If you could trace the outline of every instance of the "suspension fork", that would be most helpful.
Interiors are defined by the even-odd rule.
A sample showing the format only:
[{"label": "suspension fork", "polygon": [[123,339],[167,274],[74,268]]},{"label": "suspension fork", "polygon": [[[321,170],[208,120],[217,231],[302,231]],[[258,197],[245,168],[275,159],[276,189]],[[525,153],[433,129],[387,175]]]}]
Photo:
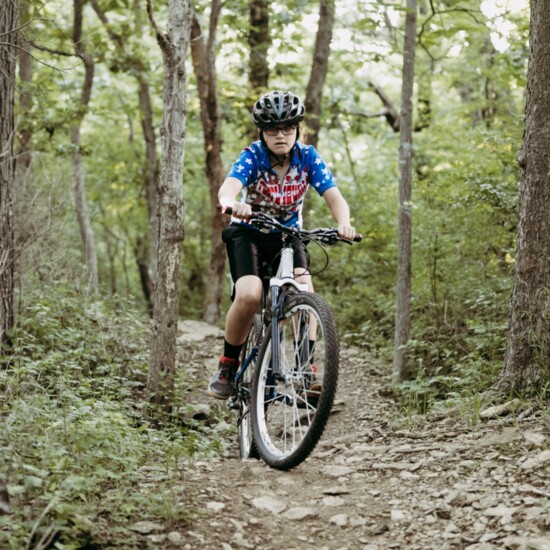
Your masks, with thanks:
[{"label": "suspension fork", "polygon": [[285,292],[285,286],[294,287],[297,291],[302,292],[307,291],[307,285],[299,283],[295,280],[294,273],[294,253],[291,242],[286,235],[283,238],[283,245],[281,251],[281,256],[277,276],[270,280],[271,300],[271,309],[272,317],[271,334],[272,356],[271,354],[273,376],[278,380],[282,380],[280,349],[279,332],[280,322],[283,322],[283,311]]},{"label": "suspension fork", "polygon": [[271,344],[272,348],[271,361],[271,365],[273,374],[276,379],[281,379],[279,335],[279,324],[282,313],[282,290],[280,286],[273,285],[271,288],[271,310],[272,314],[271,331]]}]

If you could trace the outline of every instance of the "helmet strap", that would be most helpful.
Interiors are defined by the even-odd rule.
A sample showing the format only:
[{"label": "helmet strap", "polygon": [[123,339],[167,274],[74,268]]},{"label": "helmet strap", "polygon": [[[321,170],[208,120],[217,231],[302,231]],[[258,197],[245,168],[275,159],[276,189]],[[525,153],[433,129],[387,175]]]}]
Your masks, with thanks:
[{"label": "helmet strap", "polygon": [[285,160],[289,158],[292,152],[292,150],[287,154],[283,156],[279,156],[274,153],[270,150],[268,148],[268,151],[272,160],[275,159],[275,162],[271,161],[271,167],[273,168],[277,166],[283,166],[285,161]]}]

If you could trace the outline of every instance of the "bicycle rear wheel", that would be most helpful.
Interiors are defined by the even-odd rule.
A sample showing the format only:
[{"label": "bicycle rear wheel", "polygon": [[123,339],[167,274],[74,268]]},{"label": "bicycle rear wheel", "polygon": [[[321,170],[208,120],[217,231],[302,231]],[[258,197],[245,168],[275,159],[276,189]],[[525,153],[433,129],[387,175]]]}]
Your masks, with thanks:
[{"label": "bicycle rear wheel", "polygon": [[267,329],[261,348],[252,388],[251,414],[255,444],[262,458],[269,466],[284,470],[297,466],[309,456],[319,440],[328,420],[336,392],[339,363],[339,346],[336,326],[330,308],[319,295],[303,292],[290,297],[284,307],[282,318],[279,322],[279,343],[280,376],[276,380],[272,370],[272,337],[270,328]]},{"label": "bicycle rear wheel", "polygon": [[253,375],[256,366],[258,355],[258,348],[261,342],[262,330],[262,323],[260,315],[255,315],[252,326],[248,334],[241,353],[241,365],[244,365],[248,359],[249,363],[242,375],[239,385],[239,405],[237,415],[237,419],[239,446],[240,455],[241,459],[255,458],[259,458],[259,454],[254,443],[250,412],[251,391]]}]

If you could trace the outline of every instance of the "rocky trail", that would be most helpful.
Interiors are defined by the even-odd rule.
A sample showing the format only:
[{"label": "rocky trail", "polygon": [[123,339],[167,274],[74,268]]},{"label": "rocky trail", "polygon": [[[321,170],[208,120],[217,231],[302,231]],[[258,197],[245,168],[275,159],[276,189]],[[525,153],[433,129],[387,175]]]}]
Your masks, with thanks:
[{"label": "rocky trail", "polygon": [[[259,460],[240,461],[237,442],[226,457],[191,464],[184,472],[186,497],[200,513],[185,530],[147,534],[147,538],[160,548],[213,549],[360,549],[365,550],[402,549],[550,549],[550,417],[545,413],[518,406],[485,410],[485,419],[475,426],[456,412],[400,419],[390,391],[386,368],[359,349],[343,348],[337,399],[330,422],[317,448],[303,464],[287,473],[272,469]],[[222,333],[198,322],[181,323],[179,340],[181,356],[198,385],[191,399],[200,404],[204,414],[224,405],[208,398],[204,392],[206,381],[215,368]]]}]

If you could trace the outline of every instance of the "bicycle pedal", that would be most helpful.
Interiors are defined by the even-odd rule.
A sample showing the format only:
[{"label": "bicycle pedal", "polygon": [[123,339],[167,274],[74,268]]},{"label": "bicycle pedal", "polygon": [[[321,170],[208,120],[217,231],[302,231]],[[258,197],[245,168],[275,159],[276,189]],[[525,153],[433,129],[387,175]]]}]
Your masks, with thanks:
[{"label": "bicycle pedal", "polygon": [[239,408],[238,402],[237,401],[235,397],[232,397],[228,399],[227,404],[228,408],[234,410],[238,410]]}]

